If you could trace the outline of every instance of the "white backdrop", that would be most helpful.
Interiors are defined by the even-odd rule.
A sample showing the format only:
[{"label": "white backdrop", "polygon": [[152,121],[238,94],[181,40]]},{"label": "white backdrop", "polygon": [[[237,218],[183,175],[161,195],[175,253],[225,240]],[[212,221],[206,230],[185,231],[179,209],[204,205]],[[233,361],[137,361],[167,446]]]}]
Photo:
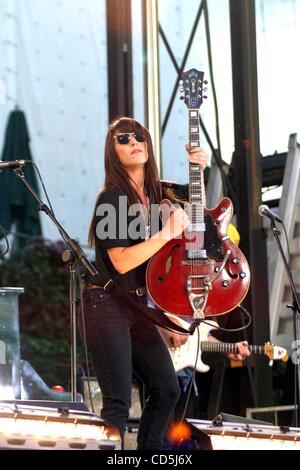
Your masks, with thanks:
[{"label": "white backdrop", "polygon": [[[31,137],[31,147],[34,159],[39,166],[58,218],[73,237],[85,243],[96,193],[103,181],[103,142],[107,127],[107,84],[105,0],[0,0],[0,142],[1,146],[8,114],[17,105],[25,112]],[[298,111],[300,103],[300,63],[298,59],[300,44],[300,0],[256,0],[258,55],[258,74],[261,150],[263,155],[286,151],[289,133],[300,131]],[[220,128],[223,158],[229,162],[233,151],[233,128],[229,4],[228,0],[208,0],[210,19],[213,61],[220,117]],[[187,139],[187,117],[185,105],[177,98],[162,144],[164,177],[180,182],[187,182],[187,168],[184,144]],[[200,0],[159,0],[159,20],[180,64]],[[144,110],[143,56],[142,49],[140,0],[132,0],[133,24],[134,104],[135,116],[143,122]],[[164,116],[176,74],[160,40],[161,108]],[[205,70],[209,81],[203,16],[185,69],[193,67]],[[201,109],[202,116],[215,144],[215,127],[211,88],[209,88],[208,97]],[[52,239],[60,238],[56,229],[44,215],[42,221],[44,235]],[[3,98],[4,88],[7,94],[5,104]]]},{"label": "white backdrop", "polygon": [[[96,193],[103,181],[103,140],[107,130],[107,80],[106,45],[105,0],[0,0],[0,55],[1,59],[0,78],[6,85],[6,104],[0,105],[0,135],[2,140],[9,112],[17,105],[25,112],[31,138],[31,147],[34,160],[38,164],[58,218],[66,229],[74,237],[85,243]],[[61,238],[55,227],[44,214],[42,220],[44,236],[53,239]]]}]

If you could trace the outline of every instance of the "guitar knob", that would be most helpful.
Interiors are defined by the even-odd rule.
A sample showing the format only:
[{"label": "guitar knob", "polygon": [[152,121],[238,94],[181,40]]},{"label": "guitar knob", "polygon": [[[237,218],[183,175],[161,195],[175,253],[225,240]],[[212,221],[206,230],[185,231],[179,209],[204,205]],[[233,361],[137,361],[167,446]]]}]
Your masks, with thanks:
[{"label": "guitar knob", "polygon": [[237,257],[233,257],[232,259],[232,263],[234,264],[238,264],[240,261]]},{"label": "guitar knob", "polygon": [[244,279],[246,277],[246,273],[245,272],[241,272],[240,274],[240,278]]},{"label": "guitar knob", "polygon": [[216,273],[220,271],[220,269],[217,265],[214,269],[214,273],[215,271]]},{"label": "guitar knob", "polygon": [[228,287],[229,285],[229,281],[228,280],[224,280],[222,283],[223,287]]}]

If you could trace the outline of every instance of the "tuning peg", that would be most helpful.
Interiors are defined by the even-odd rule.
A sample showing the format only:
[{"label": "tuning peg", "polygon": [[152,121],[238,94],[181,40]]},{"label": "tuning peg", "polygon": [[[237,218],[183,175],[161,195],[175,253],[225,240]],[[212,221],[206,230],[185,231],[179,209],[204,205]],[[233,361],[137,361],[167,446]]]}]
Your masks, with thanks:
[{"label": "tuning peg", "polygon": [[184,100],[184,96],[180,96],[180,100]]},{"label": "tuning peg", "polygon": [[207,80],[204,80],[204,83],[205,85],[209,83],[208,82]]},{"label": "tuning peg", "polygon": [[209,98],[205,95],[202,97],[205,99]]},{"label": "tuning peg", "polygon": [[208,88],[206,87],[202,90],[205,92],[209,91],[208,90]]}]

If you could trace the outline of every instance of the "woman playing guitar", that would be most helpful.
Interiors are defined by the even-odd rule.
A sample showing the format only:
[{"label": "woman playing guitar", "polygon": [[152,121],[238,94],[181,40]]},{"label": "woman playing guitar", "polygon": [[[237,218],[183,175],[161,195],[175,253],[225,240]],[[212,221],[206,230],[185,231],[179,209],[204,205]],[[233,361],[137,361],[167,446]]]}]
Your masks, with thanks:
[{"label": "woman playing guitar", "polygon": [[[154,302],[163,310],[193,320],[223,314],[232,310],[241,303],[248,291],[250,282],[250,273],[248,264],[244,256],[237,246],[232,243],[227,234],[228,226],[233,213],[233,208],[230,199],[224,197],[215,209],[206,209],[205,191],[203,173],[203,167],[190,159],[189,164],[189,199],[186,209],[190,221],[182,236],[173,239],[151,258],[147,270],[147,285],[148,291]],[[199,108],[202,103],[203,80],[204,74],[194,68],[183,74],[184,101],[188,108],[189,126],[189,148],[191,153],[200,146],[199,123]],[[169,209],[170,204],[167,200],[165,204]]]}]

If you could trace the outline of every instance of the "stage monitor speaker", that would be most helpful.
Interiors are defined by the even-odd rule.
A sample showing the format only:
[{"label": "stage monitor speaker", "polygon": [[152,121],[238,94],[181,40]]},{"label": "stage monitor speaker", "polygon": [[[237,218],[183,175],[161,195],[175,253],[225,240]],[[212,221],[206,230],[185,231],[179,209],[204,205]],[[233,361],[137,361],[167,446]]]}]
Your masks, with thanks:
[{"label": "stage monitor speaker", "polygon": [[[182,434],[178,428],[178,425],[185,427],[185,421],[182,423],[176,423],[175,425],[177,428],[177,433],[176,439],[172,439],[172,437],[169,433],[167,437],[163,442],[160,451],[175,451],[208,450],[212,450],[212,448],[209,436],[205,433],[199,430],[195,427],[190,427],[187,423],[187,425],[192,431],[188,434],[188,438]],[[137,437],[139,424],[138,420],[128,420],[127,425],[126,432],[124,438],[124,450],[136,450],[137,444]]]},{"label": "stage monitor speaker", "polygon": [[254,424],[268,425],[272,426],[274,424],[272,423],[259,420],[251,419],[244,417],[229,414],[221,412],[211,421],[216,424],[220,423],[221,424],[224,422],[234,423],[238,423],[249,424],[249,425]]},{"label": "stage monitor speaker", "polygon": [[118,430],[87,410],[85,403],[69,402],[33,401],[10,400],[0,401],[0,449],[25,450],[121,450],[121,439]]},{"label": "stage monitor speaker", "polygon": [[39,407],[48,408],[54,408],[58,410],[69,410],[70,412],[75,411],[79,411],[89,413],[89,410],[87,406],[84,402],[63,401],[41,400],[0,400],[0,404],[8,404],[15,405],[16,408],[33,407],[41,408]]},{"label": "stage monitor speaker", "polygon": [[[213,450],[300,450],[300,428],[282,427],[271,425],[266,425],[251,423],[247,419],[247,423],[237,422],[227,422],[205,421],[190,419],[186,418],[186,422],[190,425],[192,429],[195,428],[204,433],[210,438],[211,444]],[[240,417],[234,417],[237,419]]]}]

